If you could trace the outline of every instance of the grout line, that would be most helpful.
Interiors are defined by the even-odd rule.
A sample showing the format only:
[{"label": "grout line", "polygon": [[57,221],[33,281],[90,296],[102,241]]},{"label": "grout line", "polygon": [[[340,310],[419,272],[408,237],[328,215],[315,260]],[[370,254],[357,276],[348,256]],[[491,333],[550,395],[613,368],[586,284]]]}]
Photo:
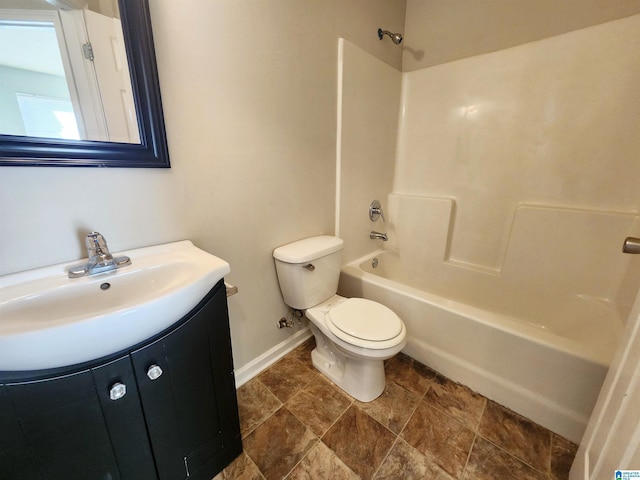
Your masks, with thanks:
[{"label": "grout line", "polygon": [[401,440],[399,434],[397,434],[395,439],[392,445],[385,456],[371,476],[372,479],[375,479],[378,472],[386,462],[389,457],[389,456],[394,449],[398,442]]},{"label": "grout line", "polygon": [[277,399],[280,404],[273,412],[263,419],[249,430],[243,434],[241,431],[241,438],[244,439],[254,432],[257,428],[263,424],[270,418],[286,404],[280,400],[273,392],[270,388],[256,377],[255,381],[260,383],[263,386]]},{"label": "grout line", "polygon": [[477,425],[475,430],[477,435],[478,434],[479,434],[481,423],[482,425],[482,419],[483,419],[486,412],[489,404],[489,400],[485,397],[482,398],[485,398],[485,403]]},{"label": "grout line", "polygon": [[[486,399],[484,408],[475,431],[474,441],[467,457],[463,471],[463,476],[460,478],[464,478],[470,457],[476,443],[478,437],[479,437],[488,442],[517,461],[527,466],[536,472],[540,473],[546,477],[549,477],[551,469],[550,470],[551,454],[551,439],[550,442],[549,455],[547,461],[549,468],[547,472],[540,471],[540,470],[506,449],[487,438],[484,437],[480,432],[480,427],[490,401],[488,398],[484,397]],[[549,436],[552,440],[553,434]]]},{"label": "grout line", "polygon": [[478,433],[476,433],[475,432],[473,441],[466,458],[464,466],[461,473],[460,479],[464,479],[465,477],[470,458],[475,446],[477,438],[478,438]]},{"label": "grout line", "polygon": [[[429,384],[426,389],[424,393],[420,395],[416,394],[415,395],[418,399],[414,408],[413,409],[397,435],[400,437],[403,432],[415,413],[422,402],[428,403],[425,399],[427,393],[431,387],[432,383],[432,380],[429,380]],[[404,389],[404,388],[396,382],[391,381],[394,383]],[[410,391],[405,389],[407,391],[412,394],[414,393]]]},{"label": "grout line", "polygon": [[530,468],[536,472],[548,477],[550,476],[550,472],[546,472],[546,473],[542,471],[530,464],[526,461],[520,458],[516,455],[510,452],[504,448],[489,439],[479,433],[476,435],[488,442],[520,463]]},{"label": "grout line", "polygon": [[474,434],[474,438],[470,449],[467,455],[467,458],[464,465],[460,479],[464,479],[466,474],[467,469],[471,455],[475,447],[476,441],[479,435],[480,427],[483,418],[486,412],[488,404],[488,399],[483,396],[485,400],[481,415],[477,424],[475,428]]},{"label": "grout line", "polygon": [[[310,453],[318,444],[320,440],[316,435],[316,440],[313,445],[309,449],[292,468],[281,478],[286,479],[289,477],[289,476],[297,467]],[[305,428],[310,431],[312,431],[306,426],[305,424]]]},{"label": "grout line", "polygon": [[259,467],[249,455],[245,452],[246,457],[248,458],[251,463],[252,464],[253,464],[258,472],[262,478],[263,479],[267,478],[264,475],[264,474]]},{"label": "grout line", "polygon": [[[386,462],[389,456],[399,442],[405,440],[401,438],[401,435],[407,425],[413,416],[426,395],[426,394],[431,386],[433,380],[429,378],[429,384],[423,394],[416,394],[408,390],[397,382],[390,380],[388,382],[392,383],[417,398],[416,404],[400,429],[398,433],[393,432],[390,428],[383,424],[365,410],[361,408],[354,402],[354,405],[361,410],[371,418],[389,431],[395,438],[393,443],[384,458],[373,473],[372,478],[375,478],[378,472]],[[425,455],[414,447],[407,443],[408,446],[424,457]]]},{"label": "grout line", "polygon": [[331,430],[336,423],[342,418],[351,407],[355,405],[354,400],[349,396],[347,396],[347,398],[350,402],[348,406],[345,409],[337,418],[319,437],[321,441],[328,431]]}]

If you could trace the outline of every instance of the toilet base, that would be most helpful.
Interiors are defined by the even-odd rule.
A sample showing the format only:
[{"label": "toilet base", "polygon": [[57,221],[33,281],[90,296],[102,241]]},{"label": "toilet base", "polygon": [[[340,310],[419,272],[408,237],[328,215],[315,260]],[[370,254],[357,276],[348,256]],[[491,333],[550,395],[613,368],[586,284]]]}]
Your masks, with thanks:
[{"label": "toilet base", "polygon": [[354,398],[362,402],[369,402],[377,398],[383,393],[385,386],[384,360],[368,359],[348,356],[343,353],[312,324],[312,328],[316,341],[316,348],[311,352],[312,362],[315,367],[339,387]]}]

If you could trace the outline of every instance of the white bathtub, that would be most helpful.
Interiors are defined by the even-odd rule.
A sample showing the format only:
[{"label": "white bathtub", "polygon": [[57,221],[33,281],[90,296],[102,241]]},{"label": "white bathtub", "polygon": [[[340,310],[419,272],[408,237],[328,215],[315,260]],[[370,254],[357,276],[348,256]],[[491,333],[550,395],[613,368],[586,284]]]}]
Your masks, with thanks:
[{"label": "white bathtub", "polygon": [[[473,272],[452,275],[448,278],[431,278],[428,271],[417,274],[403,267],[397,255],[391,251],[381,251],[342,267],[339,294],[349,297],[358,296],[377,301],[393,309],[404,320],[410,337],[404,353],[455,381],[465,384],[480,393],[576,443],[580,441],[607,370],[622,328],[622,322],[616,309],[605,302],[578,295],[559,297],[547,292],[531,292],[523,285],[501,283],[498,279],[474,283]],[[372,267],[372,257],[378,258],[377,268]]]}]

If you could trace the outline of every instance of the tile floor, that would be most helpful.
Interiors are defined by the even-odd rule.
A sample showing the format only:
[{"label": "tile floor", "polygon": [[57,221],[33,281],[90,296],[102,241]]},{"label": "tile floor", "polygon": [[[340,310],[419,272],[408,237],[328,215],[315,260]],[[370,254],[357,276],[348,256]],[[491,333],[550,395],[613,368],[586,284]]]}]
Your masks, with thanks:
[{"label": "tile floor", "polygon": [[214,479],[370,479],[555,480],[566,479],[577,448],[574,444],[459,384],[453,382],[401,353],[386,363],[387,386],[383,394],[373,402],[363,403],[350,397],[320,374],[311,364],[310,353],[316,344],[311,339],[238,389],[238,397],[244,453]]}]

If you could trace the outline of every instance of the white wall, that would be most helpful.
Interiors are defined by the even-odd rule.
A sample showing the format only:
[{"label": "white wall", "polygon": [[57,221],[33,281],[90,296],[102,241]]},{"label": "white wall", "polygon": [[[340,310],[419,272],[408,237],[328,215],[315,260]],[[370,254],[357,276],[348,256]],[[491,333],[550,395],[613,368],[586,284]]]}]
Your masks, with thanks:
[{"label": "white wall", "polygon": [[[591,211],[595,212],[587,230],[576,229],[574,241],[555,243],[543,258],[524,258],[524,265],[543,266],[554,258],[568,259],[585,246],[596,245],[604,231],[595,219],[601,211],[628,214],[620,229],[618,241],[608,242],[606,249],[593,249],[613,258],[607,265],[622,261],[612,279],[594,266],[603,260],[587,255],[579,257],[572,276],[556,262],[559,274],[575,287],[574,278],[584,278],[584,271],[601,274],[600,291],[590,293],[615,300],[626,266],[638,266],[637,260],[619,253],[625,235],[638,234],[633,217],[640,209],[640,164],[637,160],[640,143],[636,128],[640,121],[640,102],[637,91],[640,69],[635,53],[640,45],[640,14],[511,48],[406,73],[403,86],[403,111],[394,185],[394,193],[453,199],[455,206],[450,224],[434,226],[448,235],[444,260],[491,274],[501,272],[512,238],[517,207],[522,204],[560,207]],[[557,231],[555,220],[542,218],[533,232]],[[523,255],[537,251],[541,242],[532,234],[530,247],[518,245]],[[633,297],[625,299],[628,312]],[[578,231],[586,231],[589,235],[576,235]],[[420,238],[410,238],[422,246]],[[563,238],[572,238],[568,230]],[[635,294],[635,288],[624,289]]]},{"label": "white wall", "polygon": [[377,27],[403,30],[405,1],[376,0],[268,1],[256,0],[150,0],[150,5],[172,166],[171,170],[4,167],[0,173],[0,275],[86,256],[81,237],[94,228],[105,235],[113,251],[187,238],[198,246],[229,261],[232,271],[227,280],[239,286],[240,293],[230,298],[231,328],[236,369],[241,367],[293,334],[293,330],[278,330],[275,323],[286,311],[278,287],[271,253],[274,247],[303,237],[334,231],[335,189],[337,57],[338,38],[344,37],[398,69],[401,64],[401,49],[377,39]]}]

